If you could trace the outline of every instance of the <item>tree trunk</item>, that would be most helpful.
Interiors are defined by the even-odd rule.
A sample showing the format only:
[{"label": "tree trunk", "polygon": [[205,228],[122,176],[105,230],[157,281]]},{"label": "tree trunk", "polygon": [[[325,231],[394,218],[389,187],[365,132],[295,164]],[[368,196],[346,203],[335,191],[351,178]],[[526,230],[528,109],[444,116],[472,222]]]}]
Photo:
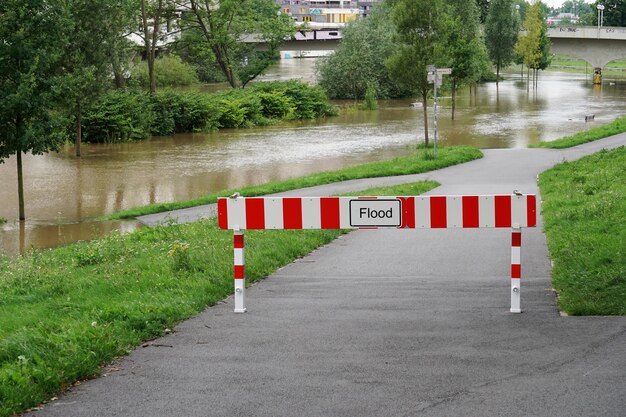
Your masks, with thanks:
[{"label": "tree trunk", "polygon": [[123,72],[122,67],[118,58],[115,54],[111,58],[111,64],[114,76],[115,87],[118,89],[125,88],[125,81]]},{"label": "tree trunk", "polygon": [[496,78],[496,85],[498,88],[499,84],[499,78],[500,68],[500,64],[499,61],[496,65],[496,71],[497,69]]},{"label": "tree trunk", "polygon": [[22,158],[22,151],[17,151],[17,167],[18,189],[18,194],[19,216],[19,221],[25,221],[24,198],[23,173]]},{"label": "tree trunk", "polygon": [[145,53],[148,66],[149,83],[150,93],[153,94],[156,92],[156,82],[154,72],[154,67],[155,51],[156,47],[155,43],[158,34],[154,31],[158,30],[158,21],[160,18],[160,10],[161,4],[159,1],[159,11],[158,9],[155,15],[154,26],[153,32],[151,37],[148,22],[148,18],[145,4],[147,0],[141,0],[141,10]]},{"label": "tree trunk", "polygon": [[457,82],[456,78],[453,78],[452,81],[452,120],[456,119],[455,118],[456,97],[456,88]]},{"label": "tree trunk", "polygon": [[81,108],[80,104],[78,104],[76,112],[76,116],[75,137],[75,153],[76,157],[81,157],[81,143],[82,135],[81,112]]},{"label": "tree trunk", "polygon": [[423,111],[424,122],[425,136],[425,146],[428,147],[429,143],[428,113],[427,98],[427,92],[425,92],[422,97]]}]

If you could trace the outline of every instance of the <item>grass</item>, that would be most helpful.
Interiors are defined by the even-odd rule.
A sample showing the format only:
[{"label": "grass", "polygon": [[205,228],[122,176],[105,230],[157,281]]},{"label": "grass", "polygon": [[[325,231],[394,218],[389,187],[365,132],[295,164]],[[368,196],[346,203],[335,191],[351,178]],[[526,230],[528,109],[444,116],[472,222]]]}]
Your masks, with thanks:
[{"label": "grass", "polygon": [[[554,55],[550,64],[547,70],[560,72],[593,73],[593,67],[585,62],[585,61],[574,57],[570,57],[563,55]],[[623,71],[626,69],[626,59],[620,59],[608,63],[603,70],[603,75],[608,76],[626,76],[626,72]]]},{"label": "grass", "polygon": [[[37,250],[16,258],[0,258],[0,416],[6,417],[35,406],[81,379],[97,376],[103,364],[128,353],[135,346],[162,335],[178,322],[194,315],[228,296],[233,290],[232,232],[219,230],[213,219],[190,224],[141,229],[126,235],[117,233],[93,242],[82,242],[49,250]],[[343,231],[250,231],[246,232],[246,270],[248,282],[259,280],[281,267],[338,237]],[[361,191],[363,194],[416,195],[436,187],[436,182],[422,182],[413,184]]]},{"label": "grass", "polygon": [[549,249],[554,265],[552,272],[553,284],[559,295],[560,309],[571,315],[626,315],[626,146],[610,151],[602,151],[574,162],[565,162],[541,174],[539,183],[543,202],[542,210]]},{"label": "grass", "polygon": [[239,191],[241,195],[249,197],[271,194],[290,190],[355,179],[412,174],[422,173],[470,161],[483,157],[482,152],[476,148],[465,146],[439,147],[437,159],[433,159],[431,149],[419,149],[417,153],[389,160],[358,165],[335,171],[317,173],[303,177],[246,187],[235,190],[227,190],[192,200],[168,203],[160,203],[129,209],[109,215],[99,220],[115,220],[133,218],[138,216],[157,213],[207,204],[215,203],[218,197],[232,195],[235,191]]},{"label": "grass", "polygon": [[623,116],[608,124],[585,131],[569,136],[552,141],[545,142],[541,142],[529,145],[529,147],[536,148],[541,148],[562,149],[601,139],[621,133],[626,132],[626,116]]},{"label": "grass", "polygon": [[6,218],[2,217],[0,217],[0,225],[2,225],[6,223],[7,223],[8,220]]}]

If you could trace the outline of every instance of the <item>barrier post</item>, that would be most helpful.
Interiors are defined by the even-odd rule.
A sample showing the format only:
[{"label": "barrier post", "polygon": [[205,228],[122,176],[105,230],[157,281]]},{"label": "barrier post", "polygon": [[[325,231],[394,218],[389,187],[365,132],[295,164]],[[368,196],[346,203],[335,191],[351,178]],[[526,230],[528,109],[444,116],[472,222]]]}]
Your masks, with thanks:
[{"label": "barrier post", "polygon": [[244,313],[247,311],[245,301],[245,269],[244,246],[244,231],[240,229],[234,229],[234,273],[235,295],[234,293],[235,301],[235,306],[234,313]]},{"label": "barrier post", "polygon": [[511,256],[511,304],[510,313],[521,313],[521,257],[521,229],[519,224],[513,224],[512,231]]}]

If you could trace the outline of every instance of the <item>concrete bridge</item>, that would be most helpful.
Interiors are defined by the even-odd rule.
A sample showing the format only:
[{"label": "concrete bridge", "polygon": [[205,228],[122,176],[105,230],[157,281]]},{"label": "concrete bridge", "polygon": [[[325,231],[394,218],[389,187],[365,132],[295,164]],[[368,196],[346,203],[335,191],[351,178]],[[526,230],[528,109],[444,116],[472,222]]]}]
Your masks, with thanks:
[{"label": "concrete bridge", "polygon": [[599,29],[596,27],[589,27],[573,26],[571,27],[563,27],[551,28],[547,31],[552,43],[551,51],[556,54],[560,54],[572,56],[586,61],[595,69],[596,73],[600,75],[602,70],[608,63],[617,59],[626,58],[626,28],[620,27],[603,27]]},{"label": "concrete bridge", "polygon": [[[552,45],[551,49],[553,53],[572,56],[587,61],[600,75],[602,69],[610,62],[617,59],[626,58],[626,27],[603,27],[599,29],[595,27],[573,26],[567,27],[548,28],[548,32]],[[297,31],[293,39],[285,41],[279,48],[283,51],[324,51],[335,50],[341,40],[341,27],[333,26],[320,26],[307,31]]]}]

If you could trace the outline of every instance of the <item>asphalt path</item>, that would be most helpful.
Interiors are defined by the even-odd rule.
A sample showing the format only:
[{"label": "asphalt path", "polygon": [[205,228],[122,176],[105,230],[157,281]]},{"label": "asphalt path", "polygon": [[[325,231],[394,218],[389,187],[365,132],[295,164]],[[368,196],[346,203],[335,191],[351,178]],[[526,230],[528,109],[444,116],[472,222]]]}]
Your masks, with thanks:
[{"label": "asphalt path", "polygon": [[[31,416],[408,416],[509,416],[626,417],[626,317],[564,317],[559,313],[550,281],[550,261],[541,227],[522,230],[522,314],[510,314],[510,231],[505,229],[387,230],[358,230],[348,234],[281,269],[246,291],[248,314],[234,314],[232,297],[175,327],[175,332],[136,350],[106,369],[105,376],[79,385]],[[483,159],[425,174],[352,181],[290,192],[281,195],[324,195],[432,178],[442,184],[430,194],[537,193],[536,175],[562,160],[573,160],[601,149],[626,145],[626,135],[621,135],[562,151],[538,149],[485,150]],[[211,206],[167,215],[182,221],[210,215]],[[142,218],[147,224],[158,220]]]}]

